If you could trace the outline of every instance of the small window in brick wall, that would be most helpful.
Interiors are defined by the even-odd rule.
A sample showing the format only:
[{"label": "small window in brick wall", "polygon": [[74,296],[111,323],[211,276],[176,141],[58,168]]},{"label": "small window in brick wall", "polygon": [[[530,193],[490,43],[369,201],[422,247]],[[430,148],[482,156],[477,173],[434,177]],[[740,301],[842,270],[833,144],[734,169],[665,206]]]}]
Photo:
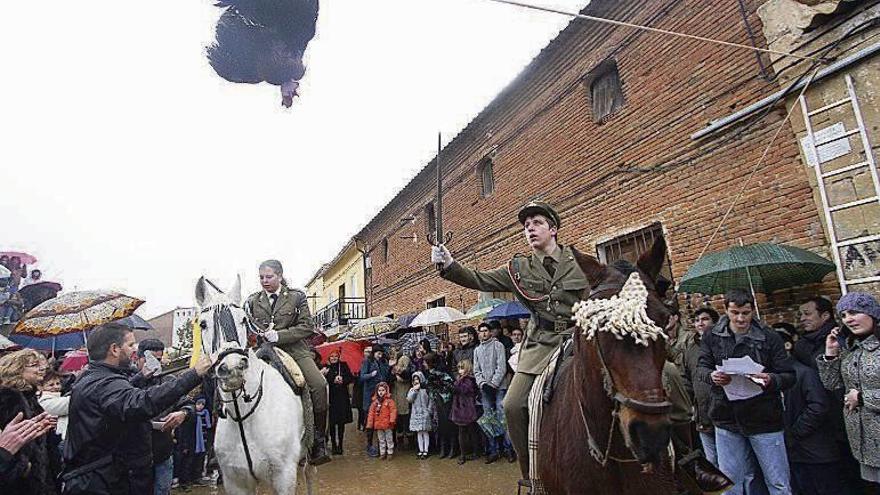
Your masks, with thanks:
[{"label": "small window in brick wall", "polygon": [[[618,260],[625,260],[635,264],[641,254],[650,249],[655,239],[664,238],[661,223],[656,223],[649,226],[598,244],[596,248],[599,261],[605,264],[610,264]],[[671,265],[667,254],[659,275],[670,283],[674,282],[671,270]]]},{"label": "small window in brick wall", "polygon": [[494,177],[493,162],[491,158],[484,158],[477,167],[477,174],[479,178],[481,187],[481,196],[484,197],[490,196],[494,191],[495,186]]},{"label": "small window in brick wall", "polygon": [[389,242],[387,238],[384,238],[382,242],[383,258],[383,259],[387,264],[389,257]]},{"label": "small window in brick wall", "polygon": [[427,302],[426,304],[426,308],[428,309],[437,307],[441,307],[446,305],[445,297],[442,297],[435,300]]},{"label": "small window in brick wall", "polygon": [[426,226],[426,233],[429,235],[435,233],[436,229],[436,217],[435,208],[433,203],[430,203],[425,206]]},{"label": "small window in brick wall", "polygon": [[621,83],[617,66],[614,61],[608,61],[601,64],[595,69],[591,75],[590,93],[592,108],[593,118],[595,122],[602,122],[609,116],[617,111],[624,106],[624,99]]}]

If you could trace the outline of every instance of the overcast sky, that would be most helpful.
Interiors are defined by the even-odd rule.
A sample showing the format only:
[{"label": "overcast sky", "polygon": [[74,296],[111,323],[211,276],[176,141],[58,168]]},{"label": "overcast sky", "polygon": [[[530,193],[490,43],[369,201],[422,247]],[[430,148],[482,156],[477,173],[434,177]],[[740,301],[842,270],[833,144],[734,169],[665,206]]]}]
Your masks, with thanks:
[{"label": "overcast sky", "polygon": [[[307,52],[307,71],[294,107],[284,111],[277,87],[230,84],[218,78],[203,55],[219,13],[210,0],[91,1],[83,2],[52,0],[48,2],[13,2],[3,8],[7,21],[0,32],[4,69],[0,84],[0,167],[3,179],[0,250],[17,249],[35,253],[47,278],[62,282],[66,289],[115,289],[147,300],[140,313],[149,317],[179,306],[191,306],[194,281],[204,273],[228,287],[237,272],[243,276],[246,290],[257,290],[256,265],[264,258],[282,259],[290,282],[301,287],[435,155],[437,131],[450,140],[569,22],[568,18],[475,0],[322,0],[317,33]],[[534,0],[538,4],[577,10],[588,0]]]}]

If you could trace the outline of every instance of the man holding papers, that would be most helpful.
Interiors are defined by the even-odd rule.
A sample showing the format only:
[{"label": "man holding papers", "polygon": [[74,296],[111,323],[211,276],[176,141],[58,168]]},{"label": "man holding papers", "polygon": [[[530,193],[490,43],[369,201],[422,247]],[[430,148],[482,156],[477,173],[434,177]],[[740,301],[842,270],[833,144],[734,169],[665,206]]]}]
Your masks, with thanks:
[{"label": "man holding papers", "polygon": [[789,470],[784,441],[784,424],[781,392],[795,383],[795,373],[780,336],[754,318],[754,300],[749,292],[734,289],[725,295],[725,314],[711,330],[702,337],[697,378],[711,384],[709,415],[715,427],[716,442],[719,467],[736,485],[728,493],[735,495],[743,495],[745,483],[751,476],[755,458],[762,472],[768,492],[772,495],[787,495],[791,493]]}]

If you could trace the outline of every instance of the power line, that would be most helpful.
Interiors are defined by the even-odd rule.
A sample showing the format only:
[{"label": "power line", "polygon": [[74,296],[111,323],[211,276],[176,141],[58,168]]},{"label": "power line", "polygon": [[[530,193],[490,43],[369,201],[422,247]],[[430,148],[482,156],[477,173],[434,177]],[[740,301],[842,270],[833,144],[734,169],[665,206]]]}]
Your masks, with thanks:
[{"label": "power line", "polygon": [[488,0],[486,1],[515,6],[528,9],[541,11],[563,15],[575,18],[609,24],[662,34],[690,39],[753,51],[768,53],[776,55],[804,60],[818,61],[824,63],[827,61],[814,57],[798,55],[792,53],[758,47],[700,36],[691,34],[683,33],[610,19],[536,5],[514,0]]}]

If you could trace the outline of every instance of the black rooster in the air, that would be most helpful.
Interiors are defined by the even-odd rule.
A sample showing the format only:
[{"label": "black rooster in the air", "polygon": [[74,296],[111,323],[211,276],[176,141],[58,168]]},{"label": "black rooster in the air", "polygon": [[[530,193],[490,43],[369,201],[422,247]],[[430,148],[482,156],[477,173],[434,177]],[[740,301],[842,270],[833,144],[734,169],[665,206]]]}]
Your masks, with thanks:
[{"label": "black rooster in the air", "polygon": [[264,82],[281,87],[282,105],[289,108],[305,71],[302,58],[308,43],[314,37],[318,12],[318,0],[218,0],[215,5],[225,9],[216,27],[215,42],[206,49],[209,62],[219,76],[231,82],[242,83],[255,83]]}]

